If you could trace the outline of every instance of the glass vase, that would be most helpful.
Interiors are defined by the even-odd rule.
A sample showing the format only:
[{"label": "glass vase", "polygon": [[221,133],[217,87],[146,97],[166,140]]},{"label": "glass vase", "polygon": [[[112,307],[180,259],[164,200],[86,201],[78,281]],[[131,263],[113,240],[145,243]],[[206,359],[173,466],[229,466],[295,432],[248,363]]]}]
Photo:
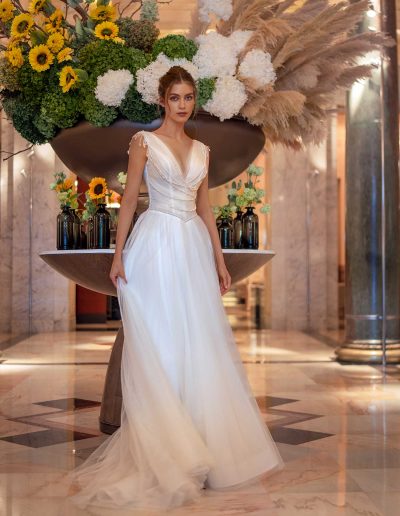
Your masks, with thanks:
[{"label": "glass vase", "polygon": [[94,226],[93,217],[89,217],[87,221],[86,231],[87,247],[89,249],[93,249],[94,247]]},{"label": "glass vase", "polygon": [[221,248],[226,249],[234,249],[234,242],[233,225],[231,217],[222,217],[219,224],[218,229],[219,236],[221,245]]},{"label": "glass vase", "polygon": [[244,248],[249,249],[258,249],[259,245],[259,226],[258,215],[254,211],[255,207],[251,206],[247,206],[246,211],[242,217],[243,225],[243,240]]},{"label": "glass vase", "polygon": [[93,218],[94,242],[94,248],[99,249],[106,249],[110,247],[110,213],[106,209],[106,203],[99,203],[95,214]]},{"label": "glass vase", "polygon": [[238,249],[242,249],[244,247],[243,238],[243,212],[239,208],[236,212],[236,216],[233,222],[234,242],[234,248]]},{"label": "glass vase", "polygon": [[74,218],[73,227],[73,249],[80,249],[81,247],[81,222],[79,217],[76,213],[76,209],[71,209],[71,212]]},{"label": "glass vase", "polygon": [[57,250],[69,250],[73,249],[73,230],[74,218],[68,206],[62,206],[62,211],[58,214],[57,219]]}]

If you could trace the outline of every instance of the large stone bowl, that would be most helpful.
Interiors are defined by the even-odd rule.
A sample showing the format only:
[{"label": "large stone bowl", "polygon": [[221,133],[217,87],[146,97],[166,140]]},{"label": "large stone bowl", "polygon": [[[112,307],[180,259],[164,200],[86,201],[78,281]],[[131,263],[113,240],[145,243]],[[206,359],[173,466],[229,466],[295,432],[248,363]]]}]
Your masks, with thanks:
[{"label": "large stone bowl", "polygon": [[[83,120],[74,127],[62,130],[50,142],[55,152],[67,167],[81,178],[88,182],[95,176],[105,177],[110,188],[122,194],[121,187],[116,178],[118,172],[127,170],[128,158],[127,150],[132,136],[140,130],[154,131],[162,124],[160,118],[148,124],[132,122],[125,119],[120,119],[106,127],[97,127]],[[230,119],[222,122],[217,118],[201,110],[193,120],[187,122],[186,131],[189,136],[201,141],[210,147],[209,188],[221,185],[234,178],[244,170],[256,157],[262,149],[265,143],[265,136],[259,127],[253,126],[240,117]]]}]

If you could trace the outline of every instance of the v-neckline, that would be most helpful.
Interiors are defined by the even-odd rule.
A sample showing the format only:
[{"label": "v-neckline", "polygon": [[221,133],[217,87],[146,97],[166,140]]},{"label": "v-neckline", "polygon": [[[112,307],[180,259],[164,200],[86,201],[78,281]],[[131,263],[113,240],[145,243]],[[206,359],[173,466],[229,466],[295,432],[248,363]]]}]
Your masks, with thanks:
[{"label": "v-neckline", "polygon": [[153,134],[167,149],[173,158],[180,171],[180,174],[183,180],[187,181],[186,180],[190,171],[192,159],[192,156],[196,140],[192,139],[192,142],[191,147],[188,154],[188,159],[186,164],[185,171],[183,169],[175,154],[171,149],[158,134],[154,132],[150,132],[150,134]]}]

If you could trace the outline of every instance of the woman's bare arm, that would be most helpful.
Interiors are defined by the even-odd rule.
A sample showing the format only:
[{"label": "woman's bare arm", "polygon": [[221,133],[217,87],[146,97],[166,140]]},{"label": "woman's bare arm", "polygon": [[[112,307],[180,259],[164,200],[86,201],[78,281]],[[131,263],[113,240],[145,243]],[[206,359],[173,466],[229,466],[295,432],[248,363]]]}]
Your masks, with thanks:
[{"label": "woman's bare arm", "polygon": [[223,294],[230,288],[231,282],[231,278],[227,270],[220,242],[218,231],[216,224],[214,215],[209,202],[208,191],[208,172],[197,191],[196,208],[197,212],[204,222],[209,232],[213,247],[217,270],[220,281],[221,293]]},{"label": "woman's bare arm", "polygon": [[146,162],[146,150],[143,144],[143,136],[141,135],[131,141],[126,183],[124,193],[122,197],[117,229],[115,253],[109,276],[116,288],[118,288],[117,278],[120,277],[127,283],[125,272],[122,260],[122,253],[135,210],[136,210],[138,197],[143,174],[144,167]]}]

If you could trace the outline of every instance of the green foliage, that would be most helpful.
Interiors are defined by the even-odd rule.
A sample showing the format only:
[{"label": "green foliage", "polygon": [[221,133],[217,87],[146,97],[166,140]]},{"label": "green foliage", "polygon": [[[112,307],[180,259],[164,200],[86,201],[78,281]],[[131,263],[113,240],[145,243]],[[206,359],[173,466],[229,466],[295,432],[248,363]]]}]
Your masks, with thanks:
[{"label": "green foliage", "polygon": [[197,107],[200,108],[210,100],[215,88],[215,84],[216,80],[212,78],[202,78],[197,81],[197,97],[196,101],[197,103]]},{"label": "green foliage", "polygon": [[152,54],[155,59],[160,53],[164,53],[168,57],[172,59],[175,58],[185,58],[191,61],[197,52],[197,46],[194,41],[187,39],[182,35],[169,35],[156,41],[154,45]]},{"label": "green foliage", "polygon": [[88,81],[80,93],[81,99],[81,110],[86,120],[96,126],[108,126],[113,122],[118,115],[118,111],[116,108],[104,105],[97,100],[94,94],[94,89],[96,85],[96,81]]},{"label": "green foliage", "polygon": [[132,47],[141,50],[146,53],[150,53],[152,51],[154,44],[158,37],[160,32],[153,22],[149,20],[134,20],[125,17],[115,21],[119,28],[119,36],[125,40],[128,47]]},{"label": "green foliage", "polygon": [[18,80],[18,69],[12,66],[6,58],[0,58],[0,83],[3,89],[6,89],[13,92],[21,89]]},{"label": "green foliage", "polygon": [[135,76],[138,69],[147,66],[147,60],[144,52],[135,48],[130,48],[118,43],[106,40],[97,40],[90,43],[81,49],[78,54],[79,62],[79,67],[84,69],[89,73],[91,77],[97,77],[109,70],[127,69]]},{"label": "green foliage", "polygon": [[159,12],[157,2],[156,0],[143,0],[142,6],[140,14],[140,20],[146,21],[144,20],[146,20],[154,22],[159,20]]},{"label": "green foliage", "polygon": [[144,102],[139,94],[133,86],[128,91],[124,99],[119,108],[120,111],[123,116],[132,121],[146,123],[150,122],[158,117],[157,106],[148,104]]},{"label": "green foliage", "polygon": [[38,113],[40,114],[36,114],[33,119],[33,123],[35,126],[44,137],[48,140],[52,139],[55,136],[57,132],[57,127],[52,123],[43,117],[41,112]]},{"label": "green foliage", "polygon": [[45,94],[42,99],[40,117],[49,124],[53,124],[59,128],[65,128],[74,126],[80,117],[80,112],[79,97],[76,92],[64,93],[60,89],[56,89]]}]

